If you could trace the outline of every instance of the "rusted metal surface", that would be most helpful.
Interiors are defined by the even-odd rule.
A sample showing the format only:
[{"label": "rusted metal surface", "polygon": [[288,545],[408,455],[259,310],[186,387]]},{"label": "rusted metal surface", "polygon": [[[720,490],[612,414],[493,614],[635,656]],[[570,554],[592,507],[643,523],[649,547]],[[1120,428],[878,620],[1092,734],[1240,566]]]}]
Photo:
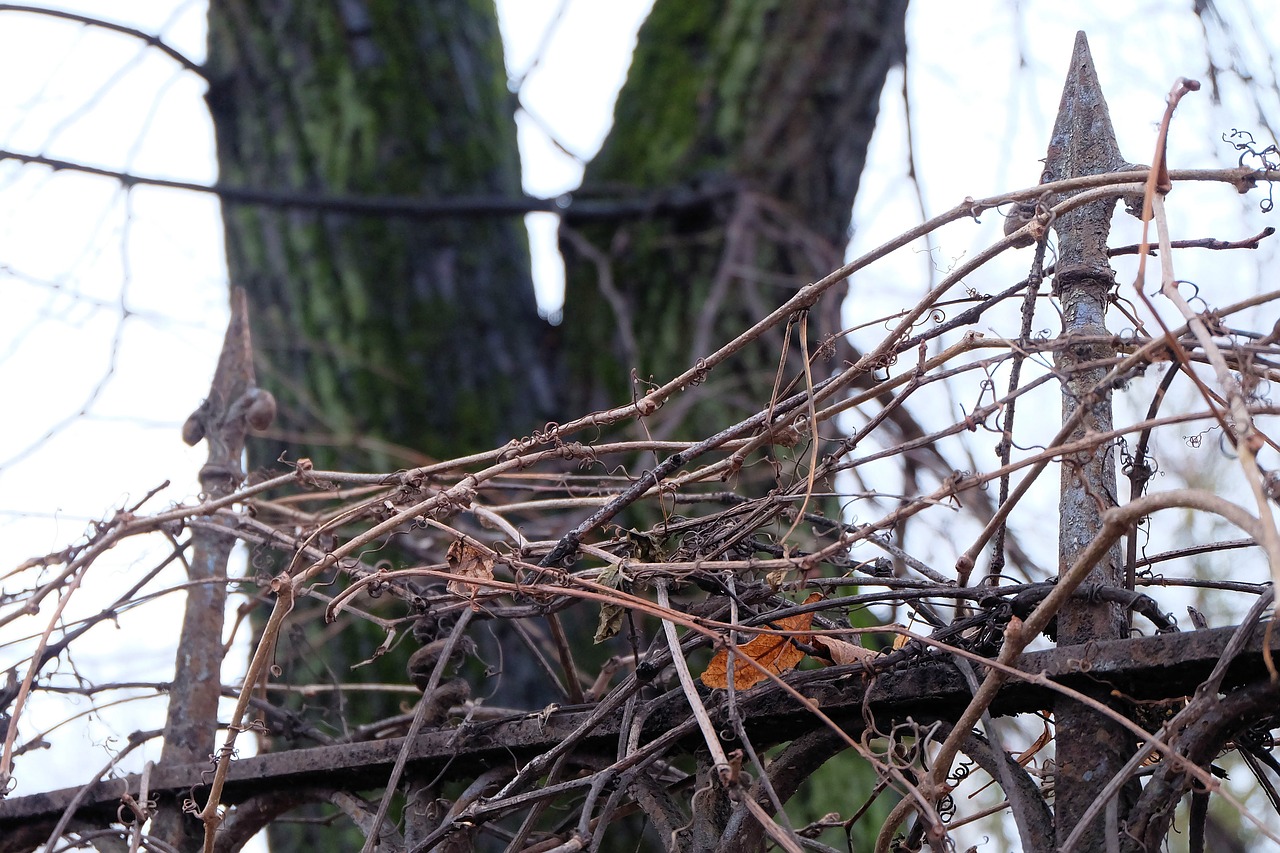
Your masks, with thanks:
[{"label": "rusted metal surface", "polygon": [[[1069,440],[1077,440],[1088,434],[1112,430],[1111,393],[1102,383],[1108,368],[1078,369],[1078,365],[1105,360],[1116,353],[1107,340],[1105,316],[1115,279],[1107,259],[1106,241],[1117,196],[1083,206],[1054,220],[1059,260],[1053,288],[1060,301],[1066,345],[1059,349],[1055,360],[1064,377],[1062,411],[1064,423],[1085,409]],[[1084,34],[1079,33],[1046,161],[1045,177],[1054,180],[1115,171],[1124,166]],[[1117,503],[1114,452],[1108,448],[1063,459],[1059,547],[1060,571],[1068,568],[1101,528],[1101,514]],[[1064,645],[1124,635],[1126,627],[1123,611],[1117,604],[1075,602],[1060,615],[1059,636]],[[1086,581],[1120,586],[1123,579],[1119,544]],[[1088,337],[1091,342],[1072,343],[1072,339]]]},{"label": "rusted metal surface", "polygon": [[[227,598],[227,560],[237,538],[232,534],[197,526],[192,533],[193,551],[188,566],[189,581],[183,625],[170,693],[168,719],[164,733],[162,763],[188,763],[205,759],[213,751],[221,686],[222,630]],[[210,454],[199,475],[204,495],[210,499],[225,497],[238,488],[245,476],[241,462],[246,436],[251,427],[261,429],[269,424],[276,408],[272,395],[256,386],[245,294],[237,287],[232,291],[232,310],[221,353],[208,395],[183,426],[183,438],[190,446],[206,439]]]},{"label": "rusted metal surface", "polygon": [[[227,561],[237,538],[209,527],[194,528],[184,616],[169,699],[161,765],[195,763],[213,753],[221,688],[223,618],[227,601]],[[273,395],[256,386],[245,292],[233,287],[231,298],[231,317],[208,396],[183,425],[183,438],[190,446],[206,439],[210,454],[199,475],[202,489],[207,499],[226,497],[239,487],[245,476],[241,461],[249,428],[264,429],[276,413]],[[179,848],[196,844],[204,831],[203,824],[175,808],[159,812],[153,834]]]},{"label": "rusted metal surface", "polygon": [[[1080,689],[1091,687],[1142,700],[1190,695],[1222,656],[1234,627],[1100,642],[1023,654],[1017,668]],[[901,668],[870,677],[858,666],[795,673],[787,679],[822,706],[823,711],[855,735],[863,725],[868,710],[881,728],[912,715],[918,722],[955,716],[970,699],[969,688],[948,657],[906,660]],[[426,773],[446,772],[451,778],[468,778],[492,766],[521,764],[567,739],[590,713],[584,709],[565,710],[436,730],[419,735],[410,750],[411,767]],[[403,742],[398,739],[317,747],[241,759],[233,763],[223,801],[232,805],[258,793],[310,786],[375,787],[385,780]],[[823,724],[774,687],[766,686],[740,695],[739,704],[758,747],[791,740]],[[15,849],[18,837],[49,827],[80,791],[79,787],[0,801],[0,850]],[[122,794],[138,792],[140,778],[134,775],[91,785],[78,810],[82,818],[112,819]],[[1051,708],[1059,695],[1048,687],[1014,680],[1001,691],[992,712],[1012,714]],[[150,776],[152,793],[184,796],[208,780],[209,767],[205,764],[156,767]],[[1258,631],[1229,671],[1224,691],[1267,678],[1261,652],[1265,631]],[[616,751],[619,717],[606,718],[579,742],[578,756],[612,757]],[[643,732],[647,741],[687,722],[687,708],[677,701],[657,700]],[[695,749],[699,743],[691,725],[684,748]],[[1280,632],[1276,632],[1271,647],[1280,653]]]},{"label": "rusted metal surface", "polygon": [[[1085,205],[1054,220],[1058,261],[1053,287],[1062,311],[1062,337],[1067,343],[1055,357],[1062,383],[1062,417],[1064,423],[1077,419],[1068,441],[1112,430],[1111,389],[1105,384],[1106,362],[1116,351],[1107,343],[1106,312],[1116,280],[1107,260],[1107,239],[1117,196]],[[1077,36],[1046,161],[1045,179],[1056,180],[1122,170],[1124,165],[1084,33]],[[1100,788],[1122,766],[1132,751],[1131,736],[1117,722],[1101,720],[1071,699],[1056,702],[1058,776],[1055,787],[1055,818],[1060,837],[1073,828]],[[1114,447],[1107,445],[1062,459],[1059,526],[1059,572],[1066,572],[1102,528],[1102,514],[1117,504]],[[1067,645],[1126,636],[1126,612],[1115,603],[1071,601],[1058,616],[1058,641]],[[1121,546],[1118,541],[1092,570],[1087,581],[1118,586],[1124,581]],[[1083,842],[1086,849],[1103,849],[1108,829],[1100,819]],[[1105,692],[1097,697],[1108,702]]]}]

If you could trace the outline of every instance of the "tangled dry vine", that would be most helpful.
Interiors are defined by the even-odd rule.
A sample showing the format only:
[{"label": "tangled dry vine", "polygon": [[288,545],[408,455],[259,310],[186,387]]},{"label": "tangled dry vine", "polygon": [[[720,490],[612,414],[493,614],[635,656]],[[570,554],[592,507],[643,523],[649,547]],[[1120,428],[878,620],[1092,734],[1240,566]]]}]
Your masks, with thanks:
[{"label": "tangled dry vine", "polygon": [[[1277,803],[1267,774],[1277,698],[1268,582],[1280,571],[1280,541],[1270,507],[1280,494],[1267,419],[1280,413],[1264,392],[1280,371],[1278,329],[1240,326],[1278,303],[1280,290],[1211,306],[1208,287],[1189,301],[1175,271],[1177,251],[1250,250],[1269,236],[1172,242],[1169,224],[1180,182],[1209,180],[1243,192],[1280,177],[1273,163],[1220,170],[1168,171],[1161,158],[1179,82],[1150,168],[1068,175],[1019,191],[963,203],[801,289],[743,334],[629,404],[548,427],[490,452],[384,474],[317,470],[306,460],[193,504],[145,512],[141,501],[96,526],[85,540],[8,572],[0,627],[30,625],[31,651],[0,694],[7,712],[0,778],[10,790],[51,726],[23,716],[35,694],[74,691],[100,703],[169,689],[169,684],[68,683],[47,667],[70,654],[87,630],[140,603],[140,590],[169,563],[187,561],[198,536],[248,546],[250,575],[210,572],[199,582],[269,606],[242,683],[221,690],[236,700],[210,763],[162,763],[140,775],[105,780],[119,756],[162,733],[140,732],[112,763],[76,789],[0,802],[0,851],[123,842],[166,850],[165,839],[144,838],[145,821],[182,805],[204,823],[204,850],[233,850],[301,802],[328,802],[361,830],[367,850],[595,850],[630,831],[667,850],[833,849],[829,842],[880,814],[878,849],[947,849],[967,824],[1010,812],[1023,850],[1087,849],[1090,826],[1113,830],[1121,849],[1153,849],[1168,831],[1175,804],[1187,795],[1202,831],[1209,796],[1225,797],[1263,834],[1279,842],[1276,827],[1222,787],[1212,762],[1236,749]],[[860,326],[888,330],[858,353],[842,334],[815,340],[806,319],[844,283],[889,254],[948,224],[1021,203],[1017,228],[948,274],[911,307]],[[1125,196],[1141,198],[1155,241],[1105,252],[1159,257],[1161,305],[1145,296],[1145,279],[1105,287],[1106,310],[1130,318],[1129,332],[1071,328],[1053,339],[1033,333],[1033,315],[1065,300],[1071,277],[1045,262],[1051,228],[1064,266],[1067,222]],[[648,439],[666,406],[785,330],[776,394],[750,416],[695,441]],[[375,658],[417,644],[404,684],[360,683],[358,670],[327,684],[297,683],[288,631],[369,620],[387,631]],[[1064,743],[1048,758],[1053,731],[1069,715],[1119,731],[1123,766],[1098,780],[1070,834],[1049,808],[1064,803]],[[1157,451],[1200,429],[1217,430],[1235,461],[1235,482],[1151,491]],[[796,825],[785,806],[833,756],[845,753],[874,770],[875,785],[850,795],[846,809]],[[73,621],[63,618],[87,577],[106,572],[119,547],[142,536],[169,542],[167,554],[108,603]],[[1181,632],[1163,596],[1191,586],[1251,597],[1228,626]],[[1173,509],[1222,517],[1246,536],[1147,553],[1146,535]],[[1060,486],[1094,507],[1097,522],[1054,568],[1043,514]],[[324,707],[343,714],[363,690],[403,692],[406,712],[391,719],[330,719],[279,697],[329,695]],[[558,700],[533,707],[503,707],[486,686],[515,668],[539,668]],[[1025,651],[1044,636],[1063,640],[1070,606],[1121,614],[1126,633]],[[972,288],[988,261],[1030,239],[1035,248],[1029,276],[989,296]],[[1246,580],[1197,577],[1196,554],[1251,548]],[[1085,476],[1087,466],[1116,457],[1131,486],[1127,498]],[[1099,428],[1092,412],[1111,395],[1129,395],[1139,415]],[[999,463],[960,469],[949,460],[987,436]],[[989,780],[1001,793],[981,807],[966,797]],[[1065,419],[1050,422],[1036,412],[1066,395]],[[185,656],[223,657],[219,634]],[[1020,331],[1005,338],[980,331],[1021,320]],[[499,644],[486,630],[493,622],[514,626]],[[892,470],[901,493],[871,486]],[[237,758],[246,737],[264,754]],[[870,805],[893,797],[887,818]]]}]

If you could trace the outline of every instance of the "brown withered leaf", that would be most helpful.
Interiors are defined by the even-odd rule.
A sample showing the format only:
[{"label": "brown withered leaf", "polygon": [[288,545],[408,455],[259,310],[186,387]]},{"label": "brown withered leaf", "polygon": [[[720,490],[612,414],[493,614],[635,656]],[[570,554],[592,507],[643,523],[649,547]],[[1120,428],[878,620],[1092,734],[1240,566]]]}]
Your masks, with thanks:
[{"label": "brown withered leaf", "polygon": [[1046,720],[1041,735],[1025,750],[1016,758],[1018,764],[1025,767],[1034,759],[1035,755],[1046,747],[1053,739],[1053,733]]},{"label": "brown withered leaf", "polygon": [[[592,641],[596,644],[602,643],[618,634],[621,628],[626,609],[619,605],[610,603],[601,604],[598,626]],[[624,583],[630,580],[622,570],[620,564],[612,564],[600,574],[597,580],[599,584],[615,589],[622,589]]]},{"label": "brown withered leaf", "polygon": [[[805,653],[794,645],[791,640],[807,643],[811,637],[804,633],[812,625],[813,613],[807,613],[774,621],[771,626],[788,634],[760,634],[744,645],[735,646],[738,652],[749,657],[770,673],[779,674],[793,669],[803,658]],[[700,679],[706,686],[714,688],[728,688],[727,666],[729,649],[721,649],[714,655]],[[746,690],[768,677],[765,674],[740,659],[735,661],[734,674],[735,689]],[[821,594],[813,593],[805,600],[806,604],[822,599]]]},{"label": "brown withered leaf", "polygon": [[[488,554],[463,540],[458,540],[450,545],[446,555],[446,559],[452,573],[460,577],[477,580],[493,580],[494,558]],[[479,606],[475,601],[476,594],[487,591],[485,586],[466,582],[461,580],[450,580],[447,585],[448,592],[472,599],[472,610],[479,610]]]},{"label": "brown withered leaf", "polygon": [[878,653],[874,651],[855,644],[825,636],[815,636],[812,640],[812,645],[826,649],[835,665],[858,663],[864,662],[876,657]]}]

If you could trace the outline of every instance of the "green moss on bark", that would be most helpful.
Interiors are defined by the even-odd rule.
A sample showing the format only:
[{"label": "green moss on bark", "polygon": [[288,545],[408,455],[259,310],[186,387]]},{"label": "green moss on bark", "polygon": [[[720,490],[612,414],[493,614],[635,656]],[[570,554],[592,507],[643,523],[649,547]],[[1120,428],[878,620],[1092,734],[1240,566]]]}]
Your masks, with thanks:
[{"label": "green moss on bark", "polygon": [[[524,228],[519,219],[423,222],[310,212],[233,208],[225,212],[231,277],[248,290],[262,370],[282,403],[281,430],[290,435],[328,435],[350,446],[355,436],[372,437],[431,456],[476,451],[531,430],[551,416],[551,365],[541,349],[545,326],[536,313]],[[491,4],[375,1],[367,6],[216,0],[210,9],[210,105],[215,118],[222,180],[232,184],[339,195],[518,195],[521,189],[512,105]],[[400,466],[404,459],[294,442],[289,455],[309,455],[319,463],[374,469]],[[253,455],[258,464],[271,464],[284,447],[280,443]]]}]

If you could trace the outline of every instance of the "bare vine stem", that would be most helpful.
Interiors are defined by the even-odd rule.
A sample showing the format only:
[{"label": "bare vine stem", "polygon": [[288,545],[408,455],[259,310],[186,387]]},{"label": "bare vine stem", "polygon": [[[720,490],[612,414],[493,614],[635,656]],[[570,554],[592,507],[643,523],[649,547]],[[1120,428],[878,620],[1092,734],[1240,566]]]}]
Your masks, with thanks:
[{"label": "bare vine stem", "polygon": [[[1252,536],[1260,536],[1260,522],[1238,506],[1218,496],[1199,490],[1180,489],[1145,496],[1120,507],[1114,507],[1103,514],[1103,527],[1059,581],[1053,590],[1028,617],[1018,629],[1007,632],[997,663],[1007,667],[1045,627],[1099,559],[1139,518],[1167,508],[1184,507],[1217,514]],[[1007,675],[994,668],[986,677],[936,757],[932,782],[936,787],[944,783],[963,734],[974,726]]]}]

